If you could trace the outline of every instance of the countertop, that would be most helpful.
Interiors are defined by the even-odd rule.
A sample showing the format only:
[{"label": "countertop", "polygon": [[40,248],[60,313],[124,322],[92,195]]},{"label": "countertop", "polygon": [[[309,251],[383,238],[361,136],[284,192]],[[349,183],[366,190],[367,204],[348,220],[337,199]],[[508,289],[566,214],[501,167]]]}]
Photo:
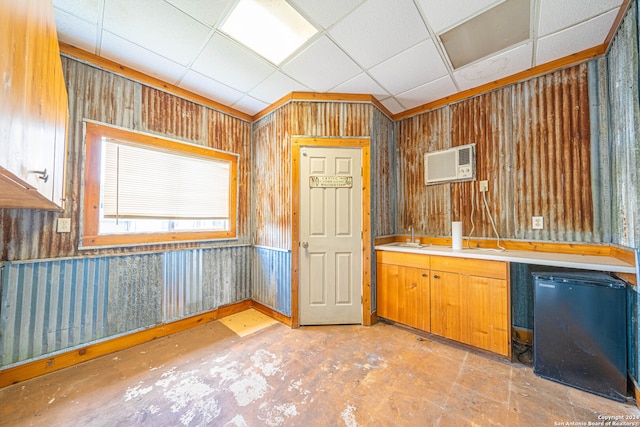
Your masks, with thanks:
[{"label": "countertop", "polygon": [[402,243],[396,242],[375,246],[375,250],[379,250],[420,254],[501,261],[569,268],[595,270],[612,272],[636,274],[636,267],[614,257],[606,256],[571,254],[515,250],[509,250],[503,251],[490,249],[466,248],[459,250],[454,250],[450,247],[433,245],[422,246],[418,248],[414,247],[401,246]]}]

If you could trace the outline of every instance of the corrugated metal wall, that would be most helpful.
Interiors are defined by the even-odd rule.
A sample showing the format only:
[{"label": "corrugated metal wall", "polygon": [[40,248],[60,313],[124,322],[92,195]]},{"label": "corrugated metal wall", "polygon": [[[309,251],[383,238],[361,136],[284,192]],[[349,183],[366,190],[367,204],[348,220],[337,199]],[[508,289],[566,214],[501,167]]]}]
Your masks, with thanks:
[{"label": "corrugated metal wall", "polygon": [[[464,235],[471,231],[470,217],[473,199],[475,228],[473,236],[495,238],[476,181],[473,194],[470,182],[424,186],[423,156],[425,152],[476,142],[477,156],[477,179],[489,181],[489,192],[485,195],[501,238],[577,242],[600,242],[601,234],[593,231],[593,209],[590,167],[590,128],[587,65],[583,64],[494,91],[398,122],[398,174],[400,198],[397,231],[405,234],[412,225],[420,235],[450,236],[450,221],[462,220]],[[545,228],[534,232],[531,228],[531,217],[535,215],[544,216]]]},{"label": "corrugated metal wall", "polygon": [[0,332],[0,366],[5,366],[111,337],[212,310],[224,305],[250,298],[250,269],[251,249],[249,245],[229,248],[201,249],[171,252],[91,258],[79,258],[30,262],[6,263],[2,273]]},{"label": "corrugated metal wall", "polygon": [[[69,97],[69,123],[66,183],[68,203],[63,213],[32,210],[0,209],[0,260],[29,262],[6,263],[2,279],[3,304],[0,308],[3,365],[23,360],[204,312],[251,297],[251,233],[250,199],[251,185],[251,124],[228,115],[163,92],[64,56],[62,61]],[[83,164],[83,122],[85,118],[130,129],[152,133],[239,154],[238,240],[204,244],[196,243],[163,244],[150,246],[79,250]],[[58,216],[72,218],[72,233],[55,233],[55,223]]]},{"label": "corrugated metal wall", "polygon": [[[638,1],[633,0],[611,45],[606,57],[592,64],[591,69],[592,85],[591,92],[594,96],[594,119],[598,119],[598,139],[597,178],[603,185],[603,190],[600,194],[600,204],[602,211],[599,215],[603,228],[610,227],[611,241],[618,245],[640,251],[640,94],[640,47],[638,43],[640,32]],[[638,382],[640,371],[640,347],[638,319],[640,315],[637,286],[629,286],[627,296],[628,368],[631,376]]]},{"label": "corrugated metal wall", "polygon": [[[238,243],[250,243],[250,216],[249,212],[251,181],[251,124],[244,121],[163,92],[145,86],[125,78],[63,56],[62,61],[69,98],[69,123],[66,186],[68,202],[64,214],[34,210],[0,209],[0,260],[19,260],[127,253],[135,253],[141,249],[133,247],[78,251],[83,165],[83,120],[88,119],[135,130],[161,135],[240,154],[238,213]],[[58,216],[70,217],[72,221],[72,233],[56,233],[54,225]],[[160,251],[199,247],[204,245],[190,243],[148,246],[144,249]]]},{"label": "corrugated metal wall", "polygon": [[639,60],[637,2],[633,2],[612,44],[606,60],[598,62],[601,91],[607,94],[607,98],[601,101],[600,108],[603,112],[600,117],[609,125],[603,128],[608,132],[601,134],[601,139],[608,142],[600,156],[608,158],[609,173],[611,177],[612,189],[610,200],[610,211],[613,242],[626,247],[640,249],[640,113]]},{"label": "corrugated metal wall", "polygon": [[[394,156],[393,151],[393,122],[370,103],[324,102],[292,101],[288,103],[254,123],[253,172],[254,222],[255,232],[254,243],[261,247],[255,254],[254,266],[259,269],[254,273],[253,295],[254,299],[285,314],[289,314],[290,298],[290,282],[285,286],[279,281],[272,278],[280,275],[290,281],[291,222],[291,136],[328,137],[371,137],[371,148],[372,204],[372,229],[375,235],[392,234],[393,230],[395,184],[392,173]],[[289,252],[287,258],[280,254],[282,250]],[[286,310],[281,306],[283,302],[287,304]]]}]

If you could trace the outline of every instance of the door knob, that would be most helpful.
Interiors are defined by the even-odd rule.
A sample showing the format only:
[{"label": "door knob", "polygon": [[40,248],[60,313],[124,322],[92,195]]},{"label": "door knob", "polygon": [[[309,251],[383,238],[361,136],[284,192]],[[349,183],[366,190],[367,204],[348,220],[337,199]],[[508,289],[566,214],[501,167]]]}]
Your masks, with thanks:
[{"label": "door knob", "polygon": [[302,247],[306,249],[306,247],[307,249],[309,245],[308,242],[302,242]]}]

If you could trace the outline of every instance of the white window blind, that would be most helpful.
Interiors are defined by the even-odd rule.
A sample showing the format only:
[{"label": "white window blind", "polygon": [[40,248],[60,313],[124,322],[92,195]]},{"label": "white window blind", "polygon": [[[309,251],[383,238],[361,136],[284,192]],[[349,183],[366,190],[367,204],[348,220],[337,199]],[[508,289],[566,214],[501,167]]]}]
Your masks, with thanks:
[{"label": "white window blind", "polygon": [[156,148],[127,143],[106,138],[103,142],[103,174],[102,204],[104,218],[143,219],[229,219],[230,187],[231,164],[226,161],[178,152],[171,152]]}]

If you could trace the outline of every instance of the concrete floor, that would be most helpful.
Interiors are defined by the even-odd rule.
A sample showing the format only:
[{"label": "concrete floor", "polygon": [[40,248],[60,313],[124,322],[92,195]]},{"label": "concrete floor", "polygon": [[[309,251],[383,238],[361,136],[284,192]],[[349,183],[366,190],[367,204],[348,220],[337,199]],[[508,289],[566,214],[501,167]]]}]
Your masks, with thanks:
[{"label": "concrete floor", "polygon": [[[295,330],[270,322],[254,329],[243,329],[249,322],[240,317],[236,326],[218,321],[0,390],[0,425],[22,426],[31,425],[61,426],[70,425],[110,426],[281,426],[457,426],[466,425],[553,426],[603,421],[602,416],[640,417],[640,411],[634,405],[619,403],[536,377],[529,366],[500,360],[444,342],[422,337],[397,326],[379,323],[372,327],[350,326],[305,327]],[[247,315],[256,316],[252,309]]]}]

